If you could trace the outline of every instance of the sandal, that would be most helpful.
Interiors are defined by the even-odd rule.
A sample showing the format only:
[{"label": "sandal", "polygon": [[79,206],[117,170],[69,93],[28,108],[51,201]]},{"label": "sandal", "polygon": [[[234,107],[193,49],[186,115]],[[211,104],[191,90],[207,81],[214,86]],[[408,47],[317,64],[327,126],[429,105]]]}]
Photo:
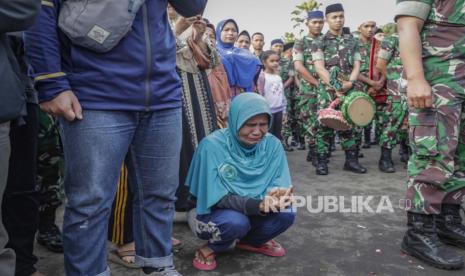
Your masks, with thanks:
[{"label": "sandal", "polygon": [[135,257],[136,252],[134,251],[136,250],[119,251],[116,249],[114,249],[110,251],[108,256],[108,260],[114,263],[119,264],[128,268],[137,269],[143,267],[141,266],[136,264],[136,263],[126,261],[122,258],[127,257]]},{"label": "sandal", "polygon": [[[195,254],[195,256],[192,263],[195,268],[199,270],[206,271],[211,271],[215,269],[217,267],[216,256],[215,252],[212,252],[205,256],[201,249],[198,249]],[[208,265],[206,262],[209,258],[213,258],[213,260],[209,260],[212,262]],[[205,263],[204,263],[198,258],[199,254]]]},{"label": "sandal", "polygon": [[236,248],[250,252],[263,254],[267,256],[276,257],[281,257],[285,255],[286,253],[285,249],[277,242],[275,240],[271,240],[266,243],[262,245],[258,246],[254,246],[244,243],[239,242],[236,244]]},{"label": "sandal", "polygon": [[179,240],[175,238],[172,237],[171,239],[172,243],[172,251],[174,252],[178,252],[182,249],[183,245],[183,243]]}]

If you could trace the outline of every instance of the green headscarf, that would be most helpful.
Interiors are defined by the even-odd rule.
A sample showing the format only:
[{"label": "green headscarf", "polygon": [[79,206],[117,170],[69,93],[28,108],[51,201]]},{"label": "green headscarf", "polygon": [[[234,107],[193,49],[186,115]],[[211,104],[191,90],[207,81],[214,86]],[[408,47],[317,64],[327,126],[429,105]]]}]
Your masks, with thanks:
[{"label": "green headscarf", "polygon": [[220,201],[226,194],[232,194],[259,199],[263,198],[270,189],[277,187],[287,188],[292,184],[286,156],[281,143],[276,137],[268,133],[264,137],[258,144],[252,147],[247,147],[240,142],[239,137],[240,128],[251,118],[260,114],[268,114],[271,123],[271,111],[269,105],[263,97],[254,93],[244,93],[234,98],[229,113],[228,128],[215,131],[201,141],[194,155],[186,180],[186,185],[190,187],[190,193],[197,198],[197,213],[201,215],[210,213],[210,208]]}]

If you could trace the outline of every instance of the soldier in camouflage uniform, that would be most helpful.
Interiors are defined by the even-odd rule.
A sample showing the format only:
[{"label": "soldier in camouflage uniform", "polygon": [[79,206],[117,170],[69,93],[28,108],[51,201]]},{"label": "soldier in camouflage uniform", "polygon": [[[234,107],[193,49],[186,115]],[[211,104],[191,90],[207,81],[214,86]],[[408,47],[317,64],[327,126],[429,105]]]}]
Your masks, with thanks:
[{"label": "soldier in camouflage uniform", "polygon": [[408,166],[407,210],[408,228],[401,246],[403,251],[439,268],[456,269],[463,267],[463,257],[451,248],[445,246],[445,243],[463,248],[465,244],[465,230],[460,213],[460,208],[465,192],[465,179],[454,176],[456,157],[463,154],[457,150],[464,109],[465,89],[465,15],[465,0],[397,0],[397,14],[396,18],[399,28],[400,51],[408,83],[407,92],[409,109],[409,133],[412,152]]},{"label": "soldier in camouflage uniform", "polygon": [[297,123],[297,119],[295,115],[295,102],[293,85],[294,83],[294,71],[292,65],[291,59],[287,58],[283,53],[284,47],[284,42],[280,39],[276,39],[271,42],[271,50],[275,51],[280,57],[280,76],[283,81],[284,90],[287,101],[286,115],[283,123],[283,127],[282,132],[284,149],[287,151],[293,151],[292,147],[289,145],[288,140],[292,135],[294,130],[296,130]]},{"label": "soldier in camouflage uniform", "polygon": [[307,20],[307,25],[309,29],[308,35],[296,41],[294,45],[293,54],[294,66],[297,72],[302,76],[300,82],[298,102],[299,109],[300,111],[299,118],[302,123],[305,137],[308,141],[309,149],[307,157],[307,161],[311,161],[315,167],[317,162],[316,145],[317,117],[317,88],[319,84],[317,80],[318,76],[313,63],[312,54],[312,43],[323,34],[321,34],[324,24],[324,14],[320,11],[312,11],[308,13]]},{"label": "soldier in camouflage uniform", "polygon": [[39,222],[37,242],[53,252],[63,252],[62,238],[61,233],[55,222],[57,208],[62,204],[63,194],[62,190],[63,182],[63,155],[54,119],[52,116],[40,111],[39,116],[38,158],[37,168],[38,182],[40,189]]},{"label": "soldier in camouflage uniform", "polygon": [[386,119],[382,127],[383,130],[379,140],[379,144],[382,149],[382,153],[379,162],[379,170],[386,172],[394,172],[395,170],[391,154],[393,148],[399,143],[402,148],[401,161],[408,162],[407,130],[408,126],[406,122],[408,114],[407,101],[405,91],[402,91],[401,86],[405,81],[402,77],[403,67],[400,57],[398,35],[394,34],[383,40],[378,56],[377,67],[383,74],[387,80],[388,99],[387,100],[385,114]]},{"label": "soldier in camouflage uniform", "polygon": [[[357,83],[356,84],[357,90],[372,94],[383,89],[385,80],[383,78],[377,81],[370,79],[369,73],[370,71],[370,58],[372,43],[374,36],[376,28],[376,22],[372,21],[366,21],[359,26],[359,34],[358,38],[359,44],[359,50],[362,58],[360,72]],[[379,132],[381,123],[380,120],[382,116],[384,109],[384,105],[376,104],[377,110],[375,116],[374,123],[376,132]],[[371,124],[364,128],[364,137],[365,143],[363,144],[363,148],[370,148],[371,144],[371,133],[373,124]]]},{"label": "soldier in camouflage uniform", "polygon": [[[350,94],[359,75],[361,57],[358,48],[358,42],[349,34],[343,34],[342,30],[344,23],[344,12],[342,4],[334,4],[326,7],[326,18],[329,28],[328,33],[318,38],[313,44],[313,51],[312,56],[316,70],[320,78],[320,85],[318,89],[318,110],[327,108],[335,97]],[[341,145],[346,154],[346,160],[343,169],[357,173],[366,173],[366,169],[358,163],[359,147],[361,140],[361,132],[354,129],[340,132]],[[324,175],[328,174],[327,159],[330,141],[334,132],[333,130],[318,123],[317,128],[316,142],[318,157],[318,162],[316,170],[317,174]],[[334,72],[339,72],[336,86],[330,76]]]}]

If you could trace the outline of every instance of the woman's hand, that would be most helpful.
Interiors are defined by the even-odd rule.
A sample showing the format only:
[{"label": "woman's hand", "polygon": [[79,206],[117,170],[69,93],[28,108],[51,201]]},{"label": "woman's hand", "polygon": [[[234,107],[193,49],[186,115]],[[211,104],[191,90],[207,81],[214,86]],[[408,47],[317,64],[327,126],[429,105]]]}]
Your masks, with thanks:
[{"label": "woman's hand", "polygon": [[263,200],[260,205],[260,211],[264,213],[278,212],[287,208],[293,203],[293,188],[292,186],[287,189],[275,189],[269,192],[267,196]]}]

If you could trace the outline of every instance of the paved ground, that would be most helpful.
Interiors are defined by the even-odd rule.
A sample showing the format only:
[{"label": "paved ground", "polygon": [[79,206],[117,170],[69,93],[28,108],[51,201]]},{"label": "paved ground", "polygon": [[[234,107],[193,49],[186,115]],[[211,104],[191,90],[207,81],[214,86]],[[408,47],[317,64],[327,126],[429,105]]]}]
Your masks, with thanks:
[{"label": "paved ground", "polygon": [[[362,177],[341,170],[344,158],[342,151],[338,150],[331,159],[329,176],[316,176],[313,167],[308,163],[303,161],[306,153],[302,151],[293,152],[288,155],[294,184],[297,195],[312,196],[312,208],[317,209],[318,196],[346,196],[344,209],[358,208],[357,204],[351,206],[351,196],[375,196],[368,206],[375,210],[380,202],[382,196],[387,196],[392,204],[394,212],[385,211],[380,214],[370,213],[365,209],[363,213],[312,213],[303,208],[299,209],[295,225],[278,239],[287,249],[288,254],[282,258],[272,258],[241,252],[233,252],[218,257],[218,270],[210,273],[201,273],[192,268],[191,262],[195,249],[203,242],[193,238],[186,224],[175,224],[175,236],[181,239],[184,244],[183,250],[175,255],[175,262],[179,271],[185,275],[355,275],[427,275],[436,276],[443,275],[452,276],[464,275],[465,271],[443,271],[432,268],[400,253],[399,246],[405,227],[405,216],[399,205],[404,193],[404,182],[406,173],[396,153],[395,159],[397,171],[395,174],[383,174],[378,171],[377,162],[379,147],[363,151],[367,157],[360,160],[369,170],[368,174]],[[39,270],[49,276],[64,275],[62,255],[48,252],[38,245],[36,251],[40,259],[38,265]],[[138,270],[129,270],[110,263],[113,275],[138,275]]]}]

